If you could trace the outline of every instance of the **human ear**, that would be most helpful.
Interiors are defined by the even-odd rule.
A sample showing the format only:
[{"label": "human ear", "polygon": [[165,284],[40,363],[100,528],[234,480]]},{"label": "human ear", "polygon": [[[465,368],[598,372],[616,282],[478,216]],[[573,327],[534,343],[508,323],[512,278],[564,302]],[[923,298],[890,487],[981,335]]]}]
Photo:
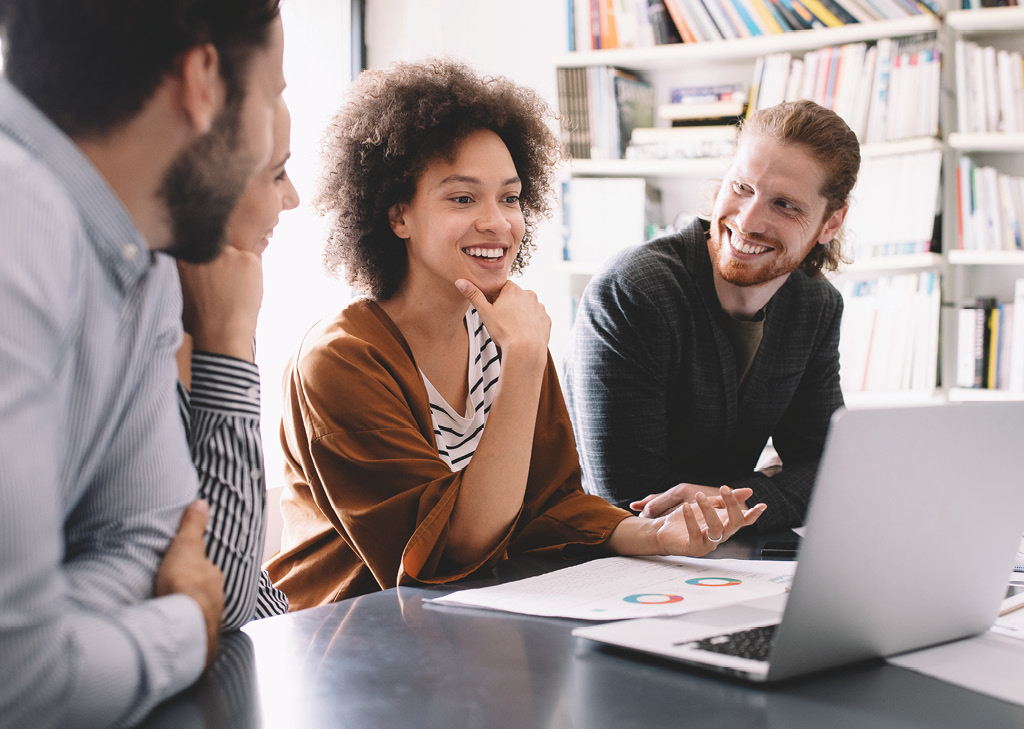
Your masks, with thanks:
[{"label": "human ear", "polygon": [[823,245],[828,243],[834,239],[842,226],[849,206],[845,206],[831,213],[824,225],[818,238],[818,243]]},{"label": "human ear", "polygon": [[404,206],[400,203],[396,203],[389,208],[388,215],[390,226],[392,230],[398,238],[407,239],[410,237],[407,226],[404,219]]},{"label": "human ear", "polygon": [[210,131],[214,120],[222,108],[226,91],[220,74],[219,55],[215,47],[210,42],[189,49],[183,54],[180,65],[181,97],[180,102],[185,116],[197,134],[204,134]]}]

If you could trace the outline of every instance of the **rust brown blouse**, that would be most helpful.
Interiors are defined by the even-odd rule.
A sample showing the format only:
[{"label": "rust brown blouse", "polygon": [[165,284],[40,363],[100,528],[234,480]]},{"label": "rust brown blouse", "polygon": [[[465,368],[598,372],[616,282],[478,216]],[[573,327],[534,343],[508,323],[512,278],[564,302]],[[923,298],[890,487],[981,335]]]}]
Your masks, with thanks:
[{"label": "rust brown blouse", "polygon": [[315,327],[305,336],[287,378],[281,437],[286,459],[286,488],[282,500],[284,527],[281,550],[266,565],[275,585],[287,594],[293,611],[403,584],[434,584],[450,582],[490,568],[506,556],[524,553],[562,555],[570,545],[601,546],[628,513],[582,491],[578,459],[569,418],[550,356],[541,393],[530,468],[522,509],[504,538],[485,557],[471,564],[454,563],[444,556],[451,515],[461,486],[462,472],[452,472],[436,451],[427,393],[410,349],[398,328],[377,304],[361,299]]}]

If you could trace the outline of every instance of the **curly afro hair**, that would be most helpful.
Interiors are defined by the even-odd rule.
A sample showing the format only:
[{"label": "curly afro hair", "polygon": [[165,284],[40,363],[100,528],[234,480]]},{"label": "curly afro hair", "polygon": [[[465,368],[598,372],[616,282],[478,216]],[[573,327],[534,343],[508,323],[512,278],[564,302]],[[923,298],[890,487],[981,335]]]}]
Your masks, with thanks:
[{"label": "curly afro hair", "polygon": [[484,128],[498,134],[508,149],[522,183],[520,201],[527,226],[511,272],[522,272],[534,247],[532,237],[537,221],[550,213],[557,164],[562,157],[560,143],[546,123],[555,116],[537,93],[502,77],[483,78],[459,62],[437,59],[425,62],[401,62],[382,70],[364,71],[349,89],[347,101],[329,123],[323,146],[324,167],[314,205],[329,221],[329,233],[324,255],[325,266],[331,274],[343,273],[350,286],[377,301],[392,297],[404,279],[407,267],[406,243],[395,235],[389,224],[389,208],[413,199],[417,181],[432,160],[454,160],[460,143],[470,133]]}]

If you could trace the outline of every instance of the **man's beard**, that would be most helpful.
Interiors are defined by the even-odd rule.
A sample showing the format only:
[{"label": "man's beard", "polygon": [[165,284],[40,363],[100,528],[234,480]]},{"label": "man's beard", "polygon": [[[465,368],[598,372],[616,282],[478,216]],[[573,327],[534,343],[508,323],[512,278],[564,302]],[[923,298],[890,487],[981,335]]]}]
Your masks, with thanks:
[{"label": "man's beard", "polygon": [[[757,286],[793,272],[801,265],[802,259],[794,261],[790,255],[775,259],[768,265],[751,262],[746,263],[738,261],[731,257],[722,265],[721,251],[730,246],[723,232],[725,225],[725,220],[717,220],[717,225],[713,223],[709,231],[709,250],[712,260],[712,264],[721,278],[731,284],[741,287]],[[778,240],[766,236],[747,234],[747,239],[754,243],[768,245],[777,251],[783,247]],[[811,240],[816,241],[824,226],[822,222]],[[812,244],[807,251],[813,250]]]},{"label": "man's beard", "polygon": [[216,118],[210,131],[197,140],[177,157],[164,177],[159,193],[166,203],[171,223],[172,242],[165,252],[179,259],[192,263],[205,263],[219,256],[226,239],[227,222],[254,169],[255,161],[250,154],[240,148],[241,99],[235,99]]}]

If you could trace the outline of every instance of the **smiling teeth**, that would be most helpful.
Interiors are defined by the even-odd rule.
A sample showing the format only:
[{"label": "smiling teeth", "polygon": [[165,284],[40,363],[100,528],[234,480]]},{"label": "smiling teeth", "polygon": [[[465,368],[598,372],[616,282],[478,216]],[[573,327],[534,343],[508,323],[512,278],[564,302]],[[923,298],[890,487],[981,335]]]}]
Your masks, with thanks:
[{"label": "smiling teeth", "polygon": [[730,230],[729,243],[732,248],[738,251],[748,254],[756,254],[769,251],[771,248],[767,246],[738,242]]},{"label": "smiling teeth", "polygon": [[503,249],[489,248],[468,248],[464,251],[471,256],[480,257],[491,259],[496,259],[501,258],[504,253]]}]

